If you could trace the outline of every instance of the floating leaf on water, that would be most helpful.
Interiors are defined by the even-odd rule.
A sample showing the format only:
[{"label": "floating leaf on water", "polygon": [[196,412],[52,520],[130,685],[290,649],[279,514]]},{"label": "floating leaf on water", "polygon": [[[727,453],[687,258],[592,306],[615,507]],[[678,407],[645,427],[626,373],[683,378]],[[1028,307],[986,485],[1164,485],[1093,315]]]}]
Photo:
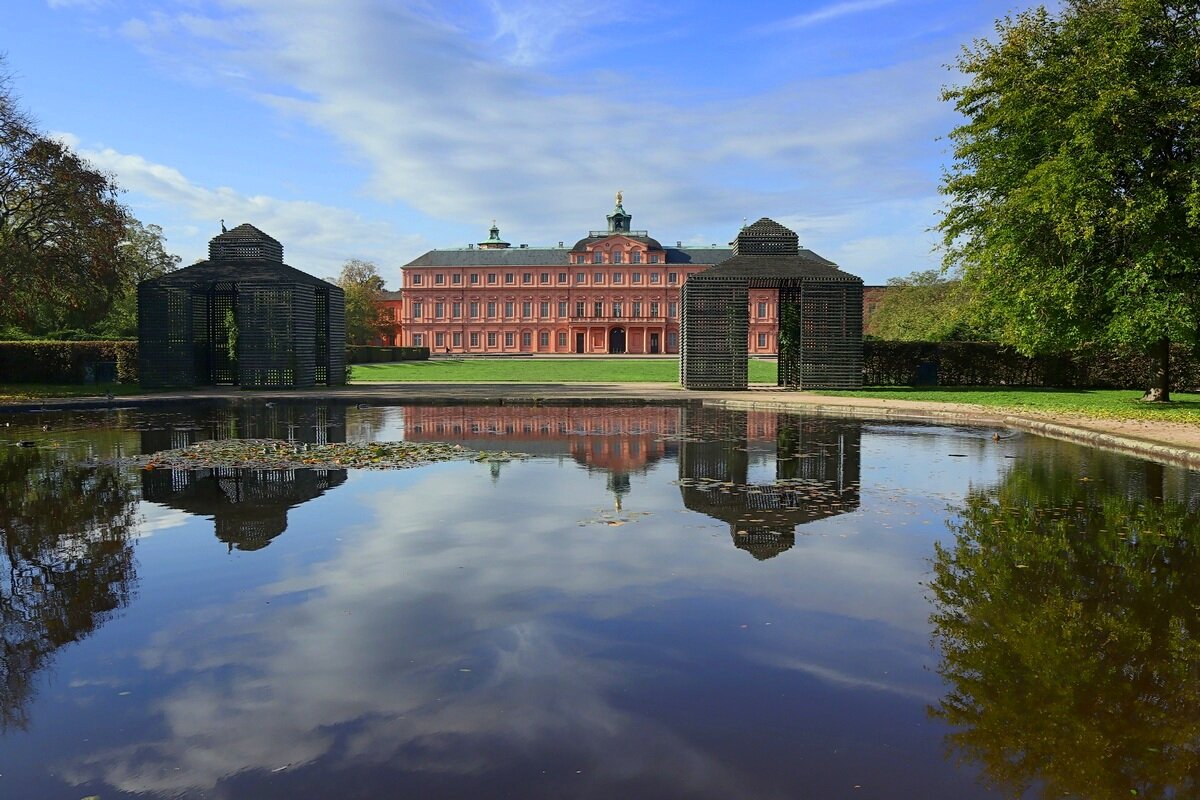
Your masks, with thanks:
[{"label": "floating leaf on water", "polygon": [[319,445],[299,445],[278,440],[212,440],[199,442],[185,449],[162,451],[152,455],[133,458],[125,461],[142,465],[144,469],[165,468],[241,467],[260,470],[305,468],[351,468],[388,469],[409,467],[449,460],[505,461],[528,458],[525,454],[479,452],[446,443],[383,442],[365,443],[335,443]]}]

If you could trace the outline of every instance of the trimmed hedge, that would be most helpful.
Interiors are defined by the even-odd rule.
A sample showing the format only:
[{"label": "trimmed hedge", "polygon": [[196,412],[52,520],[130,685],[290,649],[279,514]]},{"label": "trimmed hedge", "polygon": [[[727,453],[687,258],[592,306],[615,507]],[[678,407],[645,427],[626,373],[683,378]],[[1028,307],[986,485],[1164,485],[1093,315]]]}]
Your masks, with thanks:
[{"label": "trimmed hedge", "polygon": [[0,383],[41,383],[82,384],[91,374],[93,381],[98,376],[102,377],[107,365],[115,365],[115,379],[121,383],[136,383],[138,379],[138,343],[134,341],[48,341],[37,340],[0,342]]},{"label": "trimmed hedge", "polygon": [[[920,385],[934,379],[943,386],[990,386],[999,385],[1066,388],[1146,388],[1151,372],[1151,359],[1143,353],[1112,354],[1091,350],[1026,357],[1007,347],[985,342],[951,342],[929,343],[868,340],[864,342],[864,385]],[[0,383],[84,383],[88,368],[98,364],[115,364],[116,378],[119,383],[137,383],[138,342],[134,341],[31,341],[0,341]],[[404,347],[351,346],[346,348],[347,364],[429,359],[429,347]],[[1172,345],[1172,391],[1200,391],[1200,357],[1185,345]]]},{"label": "trimmed hedge", "polygon": [[346,364],[352,364],[420,360],[428,360],[430,353],[429,347],[366,346],[358,345],[352,345],[346,347]]},{"label": "trimmed hedge", "polygon": [[[1152,366],[1151,358],[1141,353],[1114,354],[1089,349],[1065,353],[1026,357],[1010,348],[987,342],[948,342],[932,343],[867,340],[864,344],[864,385],[918,385],[932,383],[947,386],[986,386],[1003,385],[1032,387],[1145,389],[1149,383]],[[1184,345],[1172,345],[1172,391],[1200,391],[1200,360],[1192,349]]]}]

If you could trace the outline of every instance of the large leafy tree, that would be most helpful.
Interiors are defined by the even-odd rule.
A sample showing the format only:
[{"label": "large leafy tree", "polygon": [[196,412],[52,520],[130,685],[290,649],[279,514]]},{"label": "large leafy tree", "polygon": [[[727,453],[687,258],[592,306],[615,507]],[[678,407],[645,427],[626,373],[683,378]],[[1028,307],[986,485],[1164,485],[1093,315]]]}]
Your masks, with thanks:
[{"label": "large leafy tree", "polygon": [[982,335],[968,309],[967,296],[960,280],[947,278],[934,269],[889,279],[887,283],[888,288],[868,320],[869,332],[879,339],[895,341],[932,341],[978,339]]},{"label": "large leafy tree", "polygon": [[137,312],[137,287],[139,282],[161,276],[176,269],[181,261],[180,257],[166,251],[162,227],[154,224],[144,225],[136,219],[128,218],[126,228],[126,236],[119,246],[120,287],[114,296],[105,318],[97,328],[96,333],[109,337],[136,336],[138,331]]},{"label": "large leafy tree", "polygon": [[117,201],[117,189],[108,177],[93,169],[65,145],[40,133],[18,105],[0,60],[0,298],[0,326],[36,333],[39,322],[62,326],[86,327],[103,317],[121,284],[120,246],[125,237],[126,211]]},{"label": "large leafy tree", "polygon": [[1146,400],[1169,400],[1169,342],[1196,340],[1200,318],[1200,0],[1066,0],[1055,14],[1041,7],[998,21],[996,41],[978,41],[963,50],[957,65],[970,81],[943,94],[966,119],[950,133],[955,158],[943,181],[950,205],[940,225],[947,247],[947,263],[961,272],[1000,338],[1028,353],[1087,343],[1140,349],[1156,356]]},{"label": "large leafy tree", "polygon": [[374,263],[353,258],[343,265],[340,275],[333,281],[342,288],[345,294],[346,337],[349,344],[371,344],[377,340],[385,326],[382,301],[385,283]]}]

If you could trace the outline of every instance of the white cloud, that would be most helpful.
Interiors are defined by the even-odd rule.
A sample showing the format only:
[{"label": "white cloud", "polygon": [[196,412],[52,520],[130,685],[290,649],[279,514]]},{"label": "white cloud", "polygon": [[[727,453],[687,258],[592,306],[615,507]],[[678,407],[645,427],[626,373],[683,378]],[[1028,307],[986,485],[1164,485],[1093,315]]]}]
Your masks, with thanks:
[{"label": "white cloud", "polygon": [[[939,195],[847,207],[842,213],[816,216],[783,216],[776,220],[798,232],[802,246],[815,247],[823,255],[862,277],[869,284],[882,284],[890,277],[906,275],[914,271],[937,268],[940,262],[939,234],[931,228],[943,201]],[[833,246],[825,248],[815,246],[815,242],[835,242]]]},{"label": "white cloud", "polygon": [[[369,191],[379,200],[400,202],[430,217],[476,226],[496,217],[508,237],[546,244],[600,226],[614,189],[623,188],[636,222],[670,241],[699,229],[702,240],[729,241],[743,216],[817,217],[933,192],[932,181],[917,162],[930,155],[933,133],[945,127],[937,98],[942,56],[862,73],[797,81],[730,99],[605,73],[574,74],[569,81],[533,67],[555,43],[567,43],[592,17],[579,3],[553,13],[545,3],[493,4],[496,28],[487,34],[513,46],[502,56],[420,6],[399,7],[370,0],[337,3],[236,0],[231,19],[201,21],[198,5],[172,17],[162,13],[126,25],[138,45],[184,70],[200,69],[248,76],[235,84],[262,102],[329,132],[354,156],[370,166]],[[813,241],[814,250],[830,251],[837,243]]]},{"label": "white cloud", "polygon": [[498,41],[512,44],[505,58],[511,63],[519,65],[531,65],[539,63],[557,53],[567,52],[578,55],[581,40],[586,48],[590,37],[581,35],[586,28],[602,24],[616,24],[628,19],[631,10],[624,0],[598,4],[590,0],[487,0],[495,22],[493,37]]},{"label": "white cloud", "polygon": [[185,264],[206,256],[207,237],[217,234],[219,220],[224,219],[229,227],[247,221],[283,242],[287,263],[321,277],[335,275],[344,261],[355,257],[371,259],[386,267],[403,263],[428,248],[421,237],[400,235],[388,222],[366,219],[351,211],[302,200],[284,200],[263,195],[246,195],[227,187],[208,188],[194,183],[175,168],[154,163],[138,155],[122,153],[110,148],[91,149],[79,146],[78,138],[65,133],[57,135],[100,170],[113,174],[118,185],[181,213],[185,219],[198,224],[189,231],[185,225],[167,226],[167,239],[174,250],[182,243],[191,249],[183,252]]},{"label": "white cloud", "polygon": [[791,17],[764,30],[792,30],[809,27],[841,17],[874,10],[895,4],[898,0],[846,0]]}]

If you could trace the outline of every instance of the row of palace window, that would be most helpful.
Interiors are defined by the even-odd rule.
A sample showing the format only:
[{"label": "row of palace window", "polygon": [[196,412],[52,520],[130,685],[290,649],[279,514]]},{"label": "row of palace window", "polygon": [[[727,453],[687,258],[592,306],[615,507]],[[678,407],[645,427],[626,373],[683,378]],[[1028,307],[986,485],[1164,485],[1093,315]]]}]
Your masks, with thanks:
[{"label": "row of palace window", "polygon": [[[606,308],[611,311],[611,317],[622,318],[627,314],[632,319],[642,318],[645,310],[647,318],[654,319],[660,316],[661,305],[657,300],[645,303],[634,301],[627,304],[622,301],[614,301],[610,303],[578,301],[574,304],[573,318],[604,317]],[[437,302],[432,303],[432,319],[462,319],[464,303],[456,301],[451,303]],[[470,319],[482,319],[480,311],[486,309],[486,319],[499,319],[500,302],[494,301],[482,302],[472,301],[466,304]],[[424,319],[425,305],[424,301],[411,301],[412,320]],[[517,304],[513,301],[505,301],[503,305],[503,319],[516,319]],[[533,319],[533,302],[525,301],[520,304],[520,319]],[[551,303],[544,301],[538,304],[538,319],[551,319]],[[558,320],[567,318],[570,307],[568,301],[558,301],[556,311]],[[677,316],[678,304],[670,301],[667,305],[667,316],[673,319]],[[449,305],[450,317],[445,315]]]},{"label": "row of palace window", "polygon": [[[446,347],[461,348],[465,335],[461,332],[444,333],[438,332],[433,335],[433,348],[438,349]],[[486,335],[487,348],[499,347],[500,336],[499,332],[488,332],[484,335],[478,332],[470,332],[467,336],[470,348],[478,348]],[[521,347],[527,349],[532,347],[533,335],[532,331],[525,331],[520,334]],[[546,348],[550,346],[551,335],[550,331],[539,331],[538,336],[539,347]],[[503,332],[504,347],[516,347],[516,332]],[[568,333],[560,330],[556,336],[557,346],[564,349],[568,343]],[[425,346],[425,333],[413,333],[412,338],[412,346],[417,347]],[[667,344],[669,349],[673,349],[677,346],[678,336],[677,332],[667,332]]]},{"label": "row of palace window", "polygon": [[[627,427],[619,420],[609,423],[593,423],[590,427],[573,422],[561,421],[550,423],[480,421],[462,422],[411,423],[406,420],[405,429],[414,433],[462,433],[468,431],[474,433],[505,433],[510,434],[518,432],[529,433],[551,434],[555,433],[575,435],[577,431],[592,435],[628,433],[632,436],[642,435],[646,436],[663,434],[672,435],[676,433],[676,426],[672,424],[658,424],[640,425],[635,422]],[[615,446],[608,452],[615,452],[625,449],[633,455],[641,451],[640,439],[631,438],[627,440],[618,440],[601,444]],[[660,453],[663,447],[655,447]],[[759,425],[760,431],[765,426]],[[766,435],[760,432],[759,437]]]},{"label": "row of palace window", "polygon": [[[612,251],[609,259],[605,259],[603,251],[597,250],[593,250],[591,259],[594,264],[609,263],[618,264],[623,263],[623,252],[618,250]],[[633,264],[638,264],[642,263],[643,255],[641,251],[634,251],[629,254],[628,263]],[[581,264],[587,263],[587,256],[583,254],[578,254],[575,258],[575,264]],[[660,263],[660,254],[649,254],[649,263],[654,264]]]},{"label": "row of palace window", "polygon": [[[644,280],[650,284],[657,285],[662,283],[662,273],[657,271],[647,272],[633,271],[629,273],[630,284],[642,284]],[[477,273],[468,273],[468,281],[469,285],[480,285],[482,280],[488,285],[499,285],[501,273],[489,272],[485,274]],[[610,277],[610,285],[625,285],[625,272],[613,272]],[[447,273],[432,273],[433,285],[438,286],[447,285]],[[503,276],[503,285],[517,285],[517,273],[507,271]],[[413,272],[411,276],[411,286],[424,285],[424,273]],[[521,276],[521,285],[534,285],[534,272],[523,272]],[[592,285],[601,285],[606,283],[606,273],[597,272],[592,275]],[[463,279],[462,273],[450,273],[449,278],[450,285],[462,285]],[[569,272],[558,272],[556,276],[558,285],[564,285],[570,282]],[[552,272],[540,272],[538,283],[545,285],[551,284]],[[587,272],[575,272],[574,284],[587,284]],[[677,272],[667,272],[667,285],[677,285],[679,276]]]}]

